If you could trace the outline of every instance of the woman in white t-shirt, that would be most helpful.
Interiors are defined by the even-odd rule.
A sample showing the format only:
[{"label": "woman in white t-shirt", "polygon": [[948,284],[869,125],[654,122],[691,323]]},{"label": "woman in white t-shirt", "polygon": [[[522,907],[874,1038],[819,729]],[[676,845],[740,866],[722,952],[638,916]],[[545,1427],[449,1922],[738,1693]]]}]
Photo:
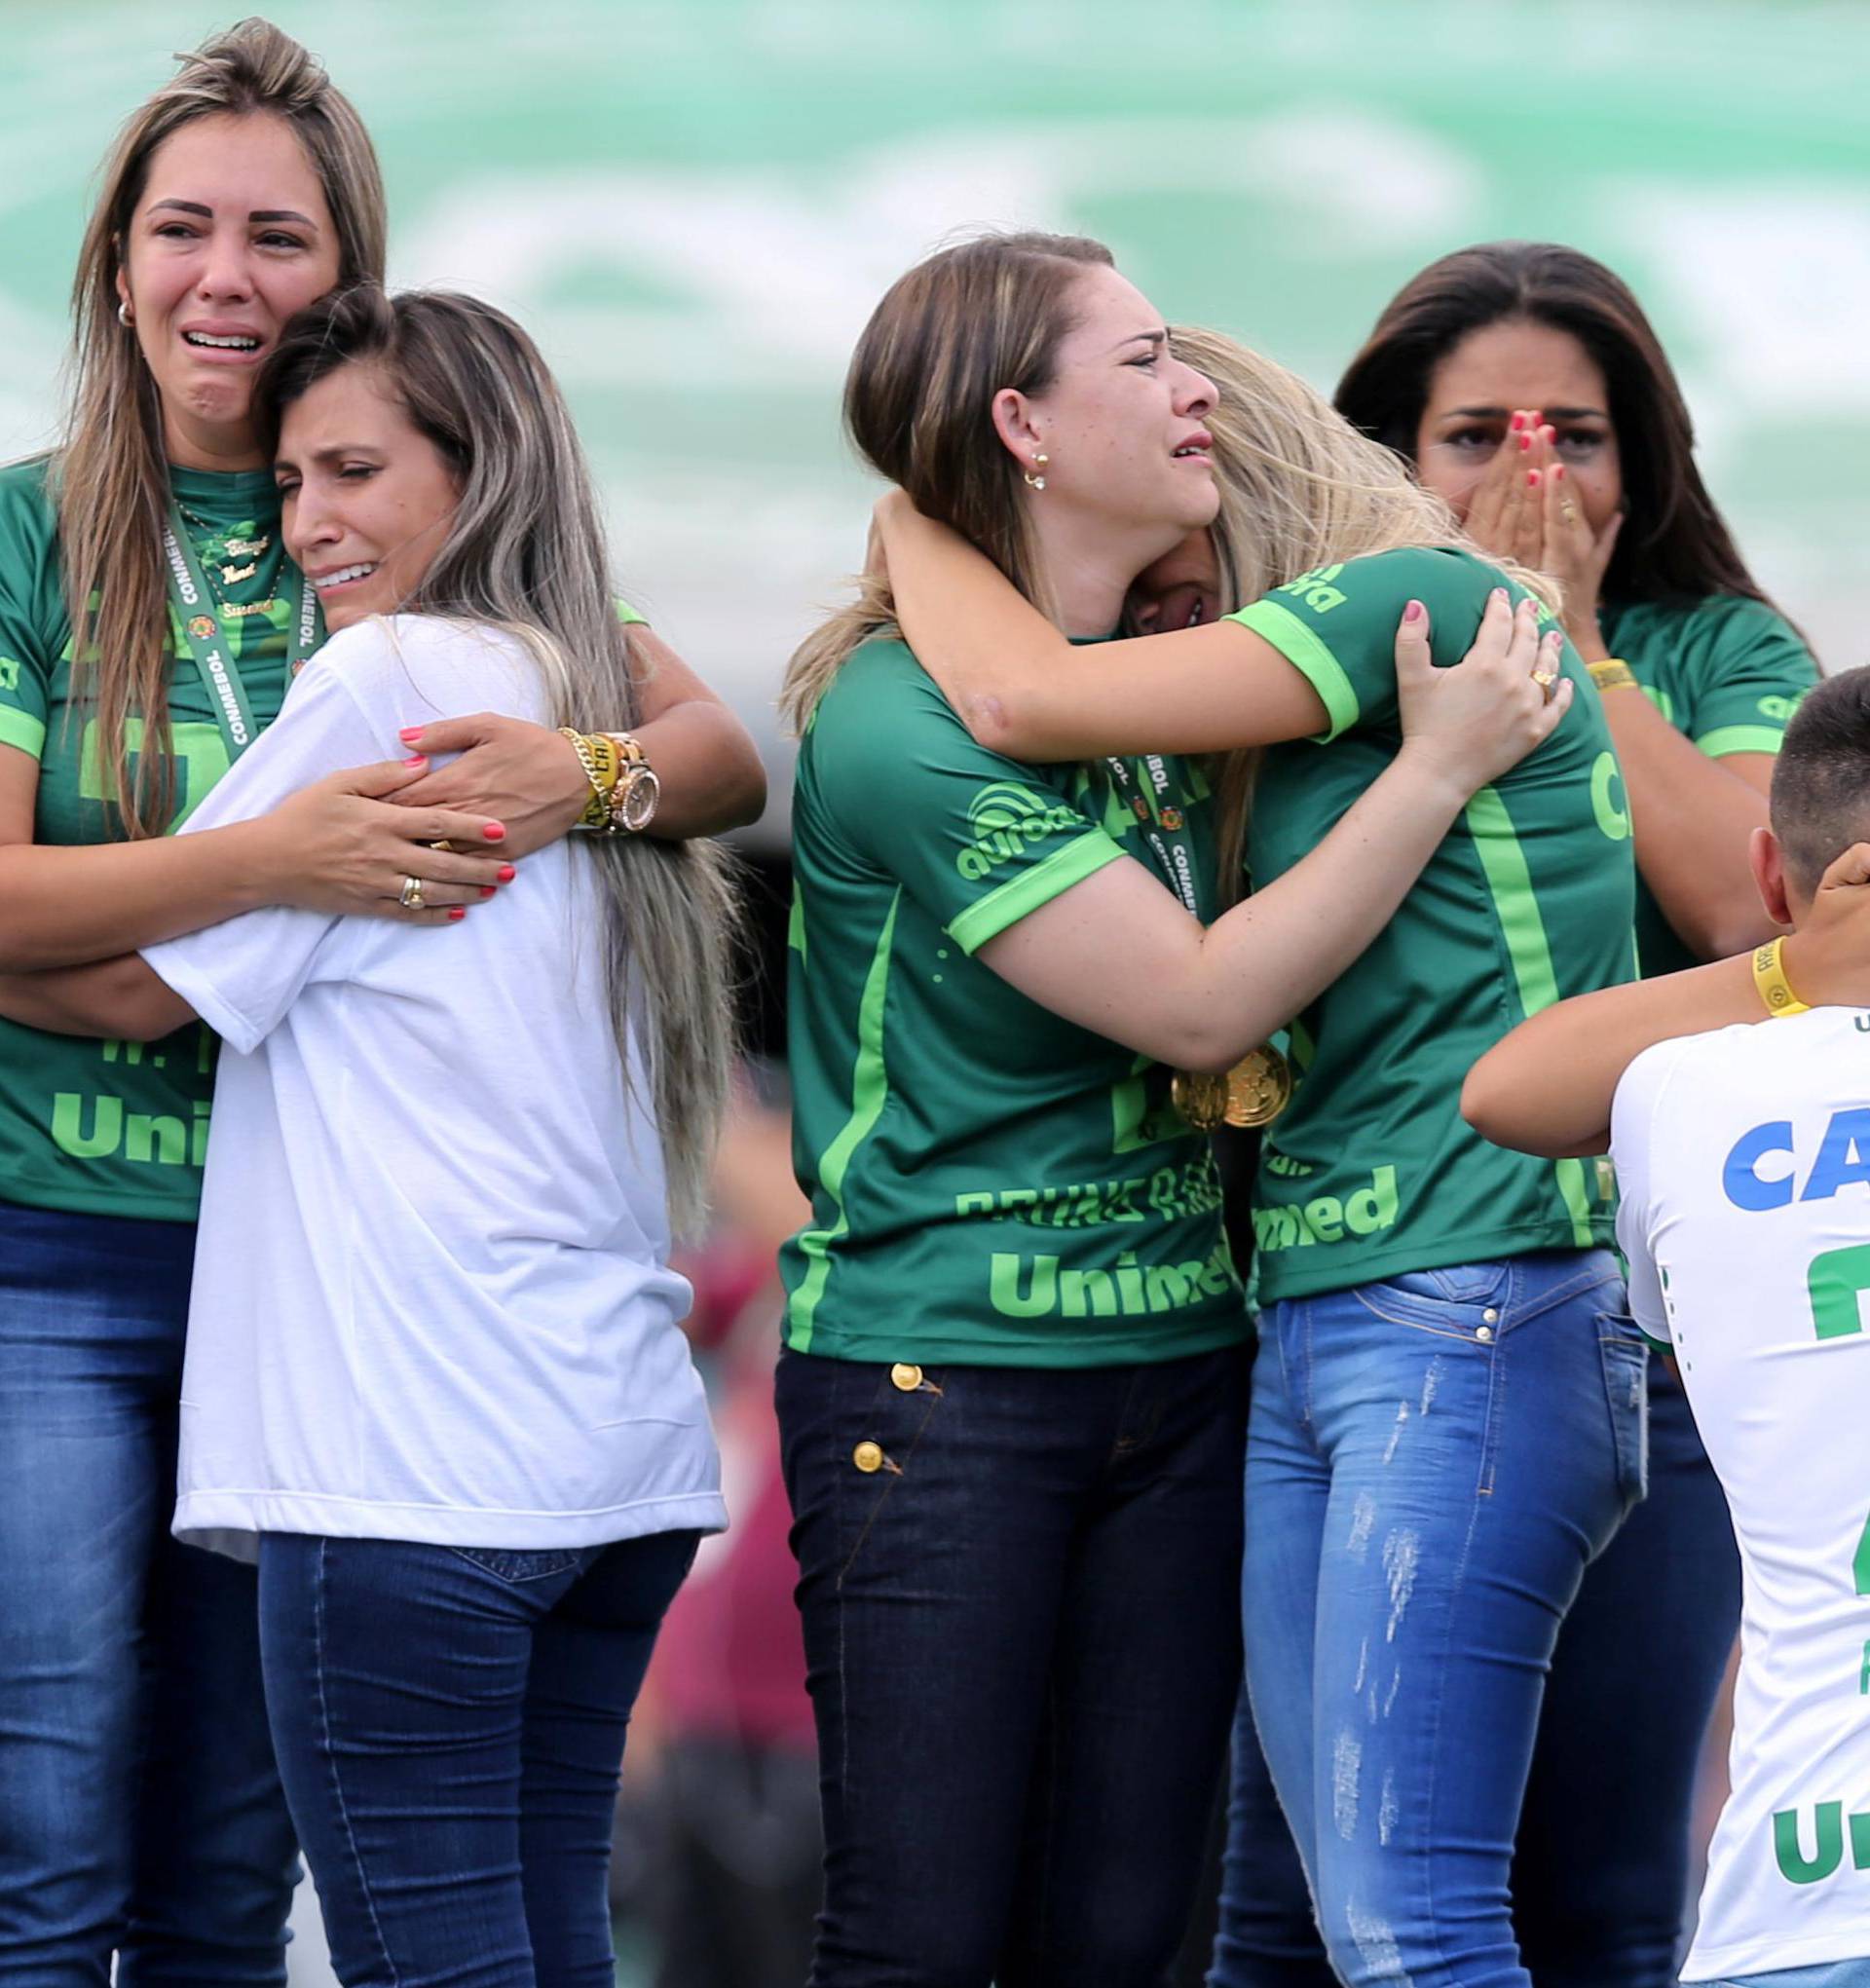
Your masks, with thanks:
[{"label": "woman in white t-shirt", "polygon": [[[725,1524],[715,1443],[680,1324],[691,1294],[665,1262],[671,1227],[696,1213],[729,1078],[729,893],[718,851],[647,840],[617,833],[550,845],[452,937],[424,931],[419,878],[407,885],[408,923],[267,909],[63,979],[65,1000],[96,1033],[156,1038],[197,1014],[223,1036],[184,1376],[179,1537],[258,1560],[267,1692],[276,1746],[343,1981],[559,1988],[613,1979],[604,1872],[624,1728],[661,1619],[704,1532]],[[257,815],[326,770],[394,755],[400,730],[475,705],[554,725],[593,710],[626,741],[637,694],[590,478],[562,399],[534,345],[508,318],[465,296],[362,289],[317,304],[288,326],[256,390],[275,422],[286,543],[320,593],[332,638],[294,684],[281,713],[187,824],[189,832]]]}]

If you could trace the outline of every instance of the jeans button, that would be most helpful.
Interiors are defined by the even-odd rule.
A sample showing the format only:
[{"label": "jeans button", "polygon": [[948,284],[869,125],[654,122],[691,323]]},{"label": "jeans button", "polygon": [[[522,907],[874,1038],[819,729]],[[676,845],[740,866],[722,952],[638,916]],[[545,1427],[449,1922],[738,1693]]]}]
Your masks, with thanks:
[{"label": "jeans button", "polygon": [[852,1463],[862,1474],[874,1474],[882,1468],[884,1461],[884,1452],[876,1442],[867,1440],[859,1443],[852,1451]]},{"label": "jeans button", "polygon": [[917,1365],[907,1363],[897,1363],[891,1368],[890,1380],[895,1389],[904,1392],[914,1392],[921,1386],[923,1378],[922,1369]]},{"label": "jeans button", "polygon": [[[1483,1324],[1476,1329],[1476,1339],[1482,1343],[1488,1343],[1492,1341],[1495,1333],[1490,1326]],[[1488,1314],[1488,1316],[1497,1316],[1497,1314]]]},{"label": "jeans button", "polygon": [[1490,1326],[1498,1322],[1499,1314],[1497,1308],[1489,1307],[1482,1312],[1483,1320]]}]

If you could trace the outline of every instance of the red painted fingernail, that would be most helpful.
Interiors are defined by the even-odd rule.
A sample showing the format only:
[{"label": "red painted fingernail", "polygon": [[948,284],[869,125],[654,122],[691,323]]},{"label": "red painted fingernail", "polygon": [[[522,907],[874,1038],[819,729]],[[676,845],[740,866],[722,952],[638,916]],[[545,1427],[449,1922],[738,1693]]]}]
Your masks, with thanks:
[{"label": "red painted fingernail", "polygon": [[484,839],[494,843],[504,840],[506,833],[503,824],[496,822],[491,822],[484,825],[483,830]]},{"label": "red painted fingernail", "polygon": [[406,743],[413,744],[419,741],[422,735],[424,728],[417,726],[400,729],[398,735],[399,739]]},{"label": "red painted fingernail", "polygon": [[1522,413],[1516,412],[1512,416],[1511,425],[1511,431],[1517,432],[1525,427],[1525,417]]},{"label": "red painted fingernail", "polygon": [[416,755],[406,759],[403,763],[406,767],[413,768],[423,767],[428,764],[427,755]]},{"label": "red painted fingernail", "polygon": [[510,882],[516,876],[516,868],[508,863],[501,865],[497,873],[497,877],[502,883]]},{"label": "red painted fingernail", "polygon": [[1552,471],[1552,479],[1555,482],[1563,479],[1565,472],[1563,465],[1554,465]]},{"label": "red painted fingernail", "polygon": [[1528,486],[1536,488],[1540,482],[1541,472],[1535,469],[1527,471]]},{"label": "red painted fingernail", "polygon": [[449,908],[447,913],[448,920],[453,921],[460,921],[467,916],[466,907],[456,906]]},{"label": "red painted fingernail", "polygon": [[484,900],[492,898],[496,893],[496,887],[492,885],[484,885],[479,887],[479,895]]},{"label": "red painted fingernail", "polygon": [[1528,433],[1521,433],[1519,439],[1519,446],[1522,453],[1528,452],[1532,445],[1532,436]]},{"label": "red painted fingernail", "polygon": [[1509,598],[1508,589],[1503,586],[1493,588],[1490,594],[1490,602],[1504,602]]},{"label": "red painted fingernail", "polygon": [[1413,623],[1420,620],[1424,614],[1423,604],[1419,600],[1410,599],[1405,607],[1402,618],[1405,623]]},{"label": "red painted fingernail", "polygon": [[1544,425],[1540,431],[1541,437],[1550,444],[1555,439],[1555,431],[1551,425]]}]

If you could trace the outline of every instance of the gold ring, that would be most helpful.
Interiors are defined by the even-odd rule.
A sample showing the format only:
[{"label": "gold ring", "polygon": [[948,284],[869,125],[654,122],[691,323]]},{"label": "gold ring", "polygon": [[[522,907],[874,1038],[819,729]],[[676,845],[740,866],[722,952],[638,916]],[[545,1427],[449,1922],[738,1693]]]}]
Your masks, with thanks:
[{"label": "gold ring", "polygon": [[1540,686],[1545,701],[1551,701],[1554,694],[1554,687],[1558,679],[1558,672],[1536,668],[1531,674],[1531,680]]},{"label": "gold ring", "polygon": [[398,901],[402,908],[420,912],[426,908],[423,881],[411,875],[404,879]]},{"label": "gold ring", "polygon": [[443,853],[455,853],[451,841],[444,838],[428,844],[430,848]]},{"label": "gold ring", "polygon": [[1574,504],[1567,500],[1561,506],[1561,518],[1566,525],[1575,525],[1578,519],[1578,510]]}]

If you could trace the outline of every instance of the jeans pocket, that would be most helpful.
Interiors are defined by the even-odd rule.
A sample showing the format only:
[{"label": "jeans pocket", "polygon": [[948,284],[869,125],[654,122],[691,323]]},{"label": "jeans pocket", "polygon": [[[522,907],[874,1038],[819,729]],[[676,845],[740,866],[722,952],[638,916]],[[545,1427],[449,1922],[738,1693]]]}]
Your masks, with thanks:
[{"label": "jeans pocket", "polygon": [[1495,1260],[1395,1273],[1392,1277],[1356,1287],[1352,1294],[1370,1312],[1392,1323],[1455,1336],[1485,1346],[1508,1329],[1506,1318],[1513,1269],[1510,1261]]},{"label": "jeans pocket", "polygon": [[1627,1312],[1613,1311],[1598,1314],[1595,1323],[1619,1482],[1627,1511],[1644,1498],[1648,1483],[1648,1379],[1651,1361],[1648,1343]]},{"label": "jeans pocket", "polygon": [[456,1546],[449,1550],[494,1577],[509,1583],[518,1584],[549,1578],[577,1567],[592,1549],[512,1550],[471,1548]]}]

